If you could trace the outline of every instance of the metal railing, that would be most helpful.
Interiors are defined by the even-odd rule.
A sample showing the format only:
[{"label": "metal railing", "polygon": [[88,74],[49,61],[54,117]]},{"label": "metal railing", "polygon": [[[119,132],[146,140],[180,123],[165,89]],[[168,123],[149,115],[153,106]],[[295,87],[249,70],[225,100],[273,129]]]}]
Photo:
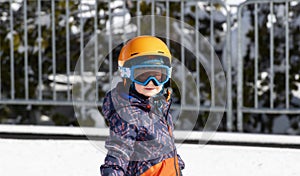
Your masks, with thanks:
[{"label": "metal railing", "polygon": [[[70,20],[75,21],[78,25],[77,37],[79,41],[79,45],[80,53],[76,53],[79,59],[80,69],[80,78],[86,77],[83,62],[85,58],[84,48],[87,43],[87,38],[97,36],[104,27],[100,27],[102,21],[107,18],[106,24],[111,24],[114,17],[119,15],[115,12],[118,8],[124,19],[128,12],[128,6],[135,6],[137,18],[137,35],[142,34],[140,17],[144,16],[141,6],[146,2],[138,0],[126,3],[119,1],[85,1],[57,1],[53,0],[48,2],[39,0],[35,1],[18,1],[9,0],[9,14],[3,23],[9,23],[10,33],[7,38],[9,39],[9,55],[1,54],[2,60],[9,59],[10,67],[9,82],[8,75],[1,74],[0,79],[1,84],[0,99],[0,103],[8,105],[53,105],[57,106],[61,105],[68,106],[76,105],[87,106],[95,106],[95,100],[85,100],[85,93],[81,91],[81,95],[82,99],[78,100],[72,99],[72,87],[76,78],[71,62],[74,52],[71,48],[75,43],[71,43],[74,36],[75,25],[71,24]],[[151,8],[150,15],[166,15],[166,42],[170,47],[170,27],[171,7],[175,5],[179,5],[181,10],[178,14],[181,21],[180,27],[182,31],[185,29],[185,17],[186,9],[194,8],[196,13],[200,13],[200,8],[199,3],[211,9],[208,17],[210,25],[210,29],[207,37],[214,48],[215,42],[215,29],[214,25],[215,21],[214,14],[216,4],[222,7],[228,13],[227,6],[221,1],[160,1],[152,0],[147,6]],[[205,106],[198,103],[200,108],[185,103],[186,97],[186,85],[185,74],[183,71],[181,80],[182,84],[181,105],[174,106],[175,109],[193,110],[198,109],[201,111],[222,111],[222,107],[216,107],[215,102],[216,97],[214,91],[211,91],[211,106]],[[231,83],[231,76],[227,76],[227,82],[228,106],[226,107],[227,117],[227,125],[228,131],[232,129],[232,122]],[[231,65],[230,54],[229,36],[230,26],[230,16],[226,14],[226,23],[227,29],[225,49],[227,52],[226,60],[229,69]],[[33,18],[37,21],[36,29],[35,51],[32,51],[29,36],[33,37],[29,30]],[[113,81],[113,58],[111,53],[108,56],[109,63],[108,65],[109,81]],[[184,71],[185,65],[185,48],[181,44],[180,51],[181,66]],[[21,93],[16,90],[17,83],[14,81],[19,80],[21,74],[24,81],[22,86],[24,87]],[[45,50],[45,30],[52,36],[48,48],[49,52]],[[90,30],[89,36],[86,35],[85,27],[88,20],[93,20],[93,30]],[[197,86],[200,90],[200,66],[197,61],[196,74]],[[16,39],[21,39],[23,46],[23,50],[20,55],[16,49]],[[96,105],[101,105],[101,101],[98,93],[99,84],[96,77],[95,83],[96,85]],[[58,42],[65,42],[64,57],[57,54],[62,48],[57,48]],[[108,41],[108,51],[112,50],[113,34],[109,30]],[[200,27],[199,16],[194,14],[194,18],[195,23],[194,27],[197,32]],[[56,19],[58,9],[62,8],[62,4],[64,4],[63,19]],[[28,9],[34,3],[35,16],[30,18]],[[156,35],[154,17],[151,20],[151,34]],[[50,66],[51,70],[44,70],[46,57],[51,62]],[[97,59],[95,59],[95,64],[94,76],[100,74],[97,67],[99,64]],[[107,16],[103,17],[106,14],[94,15],[90,14],[106,13],[100,10],[100,8],[108,8]],[[214,72],[212,71],[212,76],[211,89],[213,90],[215,85]],[[77,17],[70,13],[70,9],[76,7]],[[100,53],[96,46],[93,54],[96,58]],[[62,94],[57,87],[64,86],[64,91]],[[14,27],[20,24],[24,27],[21,30]],[[1,62],[1,70],[4,71],[5,63]],[[59,35],[60,30],[65,30],[64,36]],[[213,48],[211,51],[211,58],[215,57]],[[181,35],[180,41],[184,43],[184,35]],[[24,66],[21,67],[23,73],[19,73],[20,64]],[[195,44],[198,49],[200,44],[198,40]],[[231,75],[231,70],[228,69],[226,74]],[[199,50],[195,54],[198,59],[199,56]],[[214,62],[211,62],[211,68],[214,68]],[[59,67],[63,61],[64,68]],[[10,85],[10,92],[6,91]],[[196,38],[200,35],[195,32]],[[36,80],[33,84],[30,79]],[[22,35],[16,35],[15,33],[22,33]],[[95,46],[99,45],[95,40]],[[33,70],[35,75],[31,75]],[[49,79],[44,79],[46,75]],[[35,93],[31,93],[33,88]],[[19,6],[18,10],[15,6]]]},{"label": "metal railing", "polygon": [[[232,53],[234,49],[231,45],[232,20],[231,7],[222,1],[196,0],[192,1],[184,0],[169,0],[165,1],[159,0],[143,1],[139,0],[133,1],[89,1],[53,1],[19,1],[9,0],[9,4],[3,8],[2,25],[10,28],[10,33],[6,34],[6,39],[1,41],[1,47],[8,43],[10,51],[1,51],[0,76],[0,104],[7,105],[34,105],[73,106],[74,104],[86,107],[97,105],[102,105],[100,91],[103,89],[99,80],[104,77],[110,85],[115,76],[114,59],[113,53],[108,53],[106,66],[108,77],[103,72],[99,72],[99,59],[93,59],[94,69],[92,75],[86,72],[84,62],[86,58],[84,51],[89,39],[99,37],[103,31],[107,30],[107,46],[101,46],[110,51],[114,51],[114,36],[119,35],[105,27],[111,26],[115,17],[124,18],[123,23],[128,16],[136,18],[136,35],[144,34],[141,19],[144,15],[165,16],[166,20],[165,26],[166,42],[169,46],[173,46],[169,38],[172,34],[169,20],[174,17],[180,20],[179,28],[184,31],[186,27],[184,23],[187,23],[206,38],[214,49],[210,49],[211,68],[215,68],[216,49],[223,54],[223,62],[226,74],[226,128],[229,132],[235,129],[234,120],[233,96],[235,85],[232,81]],[[258,77],[259,52],[258,9],[259,4],[268,3],[270,7],[270,14],[272,19],[274,3],[285,3],[286,19],[289,11],[288,3],[292,1],[266,0],[264,1],[248,1],[238,6],[238,31],[237,100],[237,129],[243,132],[243,113],[276,113],[299,114],[300,110],[290,108],[290,86],[287,78],[285,83],[286,97],[286,106],[283,110],[274,107],[274,65],[270,64],[270,107],[264,108],[259,106],[258,86],[254,86],[254,108],[249,108],[244,105],[244,90],[243,71],[245,67],[243,63],[242,46],[243,40],[242,27],[243,10],[249,5],[254,5],[254,26],[255,54],[254,58],[255,66],[254,83],[259,82]],[[182,87],[181,104],[173,105],[174,109],[193,110],[198,110],[202,112],[216,112],[223,111],[223,107],[216,105],[217,96],[215,90],[216,76],[214,71],[212,71],[209,96],[209,105],[201,103],[190,105],[185,102],[187,93],[186,80],[186,74],[182,72],[181,83]],[[84,79],[89,78],[96,88],[94,93],[95,99],[91,100],[87,99],[84,91],[81,91],[78,100],[72,98],[72,89],[76,84],[76,79]],[[182,71],[185,69],[187,60],[186,55],[187,51],[183,44],[185,40],[183,31],[180,35],[180,51],[176,51],[180,58]],[[195,69],[191,72],[195,75],[196,85],[199,92],[206,92],[200,86],[206,83],[201,78],[201,64],[196,61]],[[289,78],[289,27],[287,22],[286,29],[285,76]],[[270,63],[274,63],[274,32],[273,23],[270,23]],[[92,58],[98,58],[101,52],[97,46],[102,44],[95,40]],[[156,35],[155,17],[151,21],[151,34]],[[74,58],[79,60],[79,73],[75,73]],[[196,39],[194,44],[197,48],[201,47],[200,41]],[[222,13],[224,19],[219,22],[217,16]],[[64,43],[65,48],[57,48],[58,43]],[[201,53],[196,49],[195,58],[199,58]],[[123,35],[123,40],[129,39],[132,35]],[[221,36],[223,41],[218,43],[216,38]],[[199,39],[199,33],[195,32],[194,38]],[[35,10],[35,15],[31,16],[30,10]],[[181,10],[174,14],[174,7]],[[49,68],[45,68],[46,63],[51,63]],[[17,82],[21,76],[23,83]],[[22,91],[17,91],[21,85]],[[30,40],[35,37],[34,43]],[[225,35],[220,35],[221,30]],[[81,82],[81,88],[85,84]],[[206,97],[200,97],[202,101]],[[36,31],[33,35],[32,29]],[[47,35],[51,37],[46,40]],[[23,46],[20,47],[20,40]],[[5,74],[6,70],[10,74]],[[124,24],[121,28],[125,29]]]},{"label": "metal railing", "polygon": [[[250,1],[246,1],[238,7],[238,64],[237,99],[237,129],[240,131],[244,131],[243,120],[244,122],[243,113],[260,114],[293,114],[295,115],[300,114],[300,108],[296,106],[292,107],[290,106],[291,100],[290,98],[291,94],[290,78],[295,75],[290,75],[291,64],[290,49],[291,38],[290,35],[290,25],[293,11],[290,10],[291,3],[298,4],[300,1],[282,0],[263,0],[261,1],[254,0]],[[245,67],[244,62],[246,56],[243,56],[243,42],[245,42],[245,34],[243,34],[244,29],[242,24],[243,18],[243,12],[248,11],[250,7],[252,10],[254,18],[253,23],[254,29],[254,58],[253,56],[254,64],[253,94],[254,100],[253,106],[245,105],[245,84],[244,77],[248,74],[244,72]],[[275,92],[275,84],[276,82],[275,77],[281,73],[282,71],[284,79],[284,99],[281,106],[276,99],[276,93],[277,95],[281,92]],[[276,28],[284,29],[284,34],[281,36],[284,41],[284,45],[276,44],[275,41],[275,37],[279,37],[274,32],[276,23],[278,27],[281,23],[283,25]],[[259,38],[263,36],[259,33],[264,29],[268,30],[269,44],[259,42]],[[259,7],[269,13],[267,23],[262,23],[262,21],[259,17]],[[269,102],[261,105],[259,98],[263,96],[263,94],[268,94]],[[275,70],[275,59],[283,61],[279,72]],[[264,63],[264,57],[268,60],[268,67],[262,69],[259,65]],[[264,81],[265,78],[267,85],[267,90],[263,91],[259,90],[264,86],[260,82]],[[268,54],[262,54],[260,48],[269,48]],[[281,56],[275,49],[282,49],[283,53]],[[274,13],[275,6],[277,10],[277,14]],[[283,21],[275,20],[281,17]],[[277,56],[275,56],[275,52],[277,52]],[[276,100],[277,105],[274,104]],[[280,10],[281,14],[278,14]]]}]

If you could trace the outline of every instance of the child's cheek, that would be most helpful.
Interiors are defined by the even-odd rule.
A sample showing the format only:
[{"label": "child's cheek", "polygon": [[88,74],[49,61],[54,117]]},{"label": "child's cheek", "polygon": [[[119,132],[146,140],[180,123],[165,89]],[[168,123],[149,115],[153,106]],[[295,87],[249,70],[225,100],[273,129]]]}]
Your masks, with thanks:
[{"label": "child's cheek", "polygon": [[141,94],[149,97],[153,96],[157,94],[161,91],[162,87],[163,86],[155,86],[155,89],[151,90],[147,90],[146,87],[148,86],[144,86],[137,84],[135,84],[135,88],[137,92]]}]

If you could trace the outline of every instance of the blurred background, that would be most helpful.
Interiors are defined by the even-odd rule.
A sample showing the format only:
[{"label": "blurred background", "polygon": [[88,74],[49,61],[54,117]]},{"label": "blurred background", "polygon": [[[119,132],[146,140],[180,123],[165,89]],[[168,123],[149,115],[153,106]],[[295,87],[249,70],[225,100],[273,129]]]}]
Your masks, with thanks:
[{"label": "blurred background", "polygon": [[[24,125],[70,126],[107,127],[99,111],[104,94],[109,90],[113,79],[117,76],[117,56],[123,43],[113,43],[116,36],[121,37],[125,42],[133,36],[143,34],[143,27],[139,21],[140,17],[147,15],[152,15],[166,17],[166,35],[177,35],[180,41],[200,49],[196,52],[191,52],[178,43],[171,41],[167,38],[162,38],[169,46],[173,55],[187,68],[199,91],[200,102],[189,105],[185,100],[194,96],[193,93],[186,93],[194,89],[184,80],[188,77],[174,74],[182,82],[183,92],[179,92],[177,86],[173,83],[175,105],[171,111],[177,120],[176,125],[177,130],[192,129],[196,131],[202,131],[210,111],[218,111],[218,105],[214,102],[224,98],[226,105],[221,124],[217,127],[219,131],[296,135],[300,133],[300,89],[299,72],[300,64],[299,49],[300,5],[298,1],[202,1],[172,1],[147,0],[125,1],[95,1],[91,0],[61,1],[46,1],[0,0],[0,40],[0,124]],[[218,57],[223,67],[227,85],[223,85],[227,95],[221,95],[213,90],[218,81],[218,76],[212,75],[215,79],[210,82],[203,64],[196,63],[200,53],[208,60],[212,57]],[[81,54],[84,48],[92,38],[102,34],[104,43],[97,43],[98,48],[88,56]],[[91,85],[79,90],[83,98],[78,111],[74,110],[74,100],[72,95],[77,84]],[[84,68],[77,74],[74,66],[81,58],[92,65],[96,63],[97,68],[90,72]],[[199,37],[197,31],[212,45],[213,50],[203,49],[204,45],[199,41],[186,38],[185,35]],[[101,49],[106,47],[111,51],[100,66],[96,62],[101,54]],[[189,111],[194,111],[196,104],[200,110],[197,119],[189,119]],[[155,35],[155,23],[150,23],[151,34]],[[170,26],[177,26],[177,30],[170,33]],[[99,108],[88,105],[95,102]],[[175,19],[179,21],[173,21],[168,19]],[[115,44],[119,47],[112,48]]]}]

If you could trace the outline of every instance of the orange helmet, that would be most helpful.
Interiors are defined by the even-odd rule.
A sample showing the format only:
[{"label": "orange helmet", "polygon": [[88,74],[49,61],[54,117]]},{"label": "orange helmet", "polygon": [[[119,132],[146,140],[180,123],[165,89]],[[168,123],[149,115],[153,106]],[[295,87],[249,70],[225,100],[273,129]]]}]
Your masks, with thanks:
[{"label": "orange helmet", "polygon": [[140,36],[132,39],[123,46],[119,55],[118,60],[118,66],[123,67],[125,62],[126,62],[132,59],[140,56],[155,55],[164,56],[168,58],[171,64],[171,55],[169,50],[166,44],[161,40],[153,36]]}]

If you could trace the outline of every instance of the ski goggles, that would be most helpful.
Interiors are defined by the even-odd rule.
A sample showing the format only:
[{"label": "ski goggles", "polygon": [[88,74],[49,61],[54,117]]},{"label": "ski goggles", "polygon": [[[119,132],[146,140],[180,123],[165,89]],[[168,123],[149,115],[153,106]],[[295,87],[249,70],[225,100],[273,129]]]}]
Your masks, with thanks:
[{"label": "ski goggles", "polygon": [[173,69],[165,65],[136,65],[129,68],[125,67],[119,67],[119,69],[121,73],[121,77],[126,78],[130,78],[131,81],[138,84],[145,86],[146,85],[151,81],[153,81],[154,84],[158,86],[165,84],[170,78],[171,76],[171,70]]}]

